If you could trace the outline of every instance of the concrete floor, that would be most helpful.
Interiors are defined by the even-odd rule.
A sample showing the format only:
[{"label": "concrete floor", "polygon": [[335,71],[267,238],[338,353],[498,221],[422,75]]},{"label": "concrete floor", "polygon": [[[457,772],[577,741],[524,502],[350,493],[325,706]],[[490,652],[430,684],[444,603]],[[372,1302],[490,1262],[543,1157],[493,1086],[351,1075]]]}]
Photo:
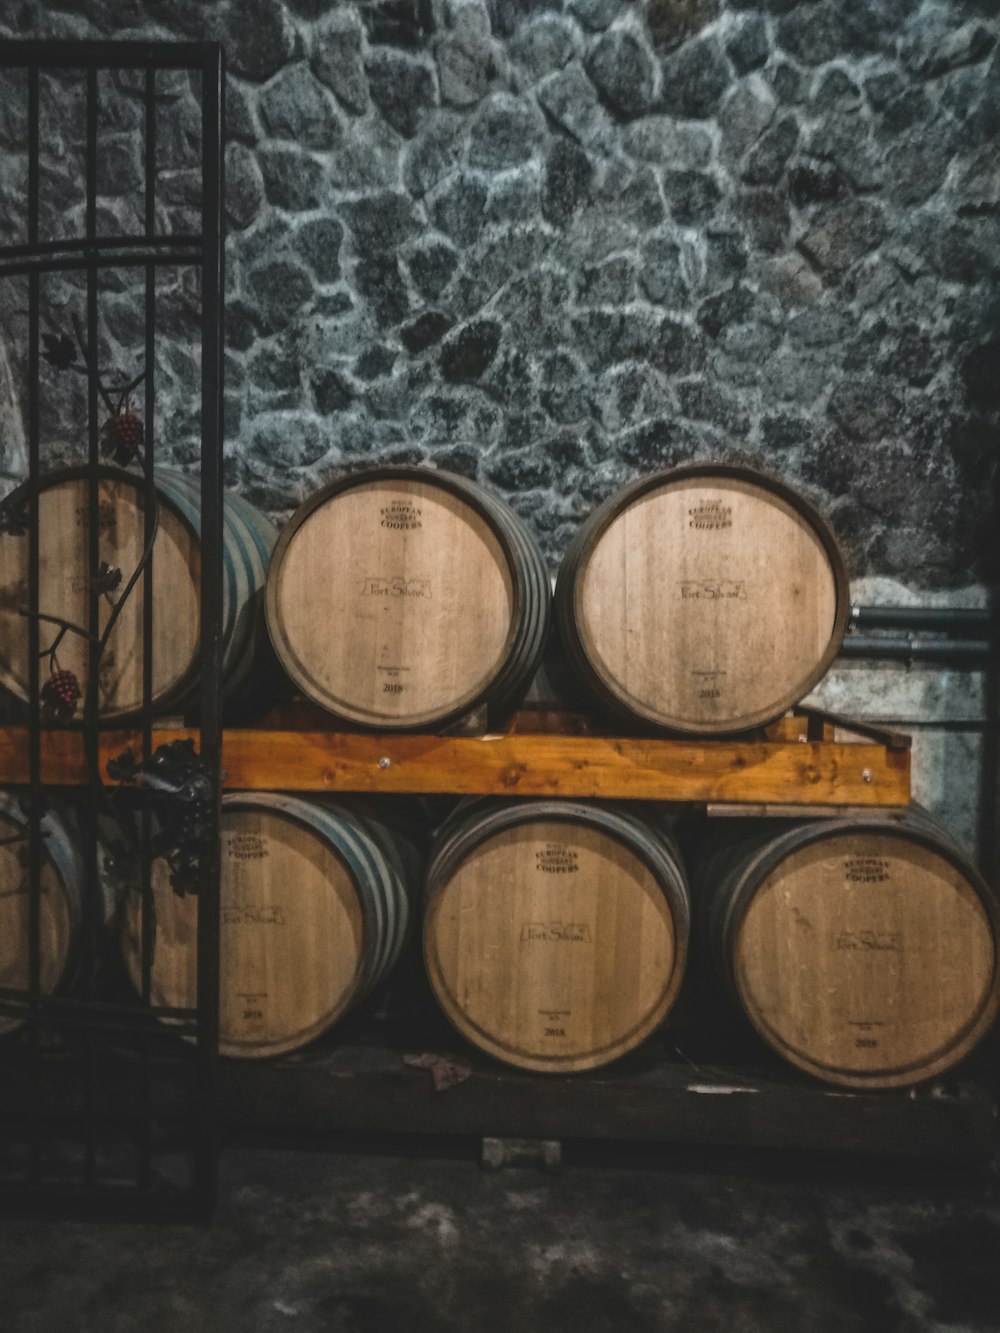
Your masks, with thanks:
[{"label": "concrete floor", "polygon": [[213,1227],[11,1223],[0,1224],[0,1329],[5,1333],[449,1333],[602,1333],[606,1330],[750,1333],[916,1333],[925,1330],[1000,1330],[1000,1193],[996,1171],[951,1180],[870,1178],[858,1171],[778,1177],[750,1167],[567,1165],[558,1176],[520,1167],[487,1174],[467,1160],[405,1159],[240,1148],[227,1151],[222,1164],[222,1202]]}]

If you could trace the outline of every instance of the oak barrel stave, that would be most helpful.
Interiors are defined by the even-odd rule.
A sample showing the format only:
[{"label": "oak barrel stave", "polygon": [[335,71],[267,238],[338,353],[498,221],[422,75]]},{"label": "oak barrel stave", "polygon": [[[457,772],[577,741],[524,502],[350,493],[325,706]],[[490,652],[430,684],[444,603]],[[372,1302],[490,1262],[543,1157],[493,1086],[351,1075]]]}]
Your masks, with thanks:
[{"label": "oak barrel stave", "polygon": [[891,815],[745,824],[721,836],[727,840],[697,870],[695,890],[717,974],[750,1024],[783,1059],[820,1079],[843,1087],[881,1089],[910,1086],[946,1072],[967,1055],[991,1027],[1000,1006],[997,942],[1000,937],[1000,900],[948,834],[923,811],[909,810]]},{"label": "oak barrel stave", "polygon": [[711,735],[735,734],[770,722],[811,691],[837,654],[849,613],[849,591],[843,559],[831,530],[812,505],[783,484],[743,467],[697,464],[654,474],[613,495],[586,520],[570,543],[560,568],[554,598],[554,616],[563,651],[578,681],[601,708],[633,726],[660,732]]},{"label": "oak barrel stave", "polygon": [[648,808],[603,806],[565,801],[474,800],[463,804],[440,829],[425,878],[423,952],[433,992],[446,1017],[469,1041],[496,1058],[525,1070],[561,1073],[597,1068],[632,1050],[655,1030],[675,1002],[685,969],[690,908],[684,870],[675,844]]}]

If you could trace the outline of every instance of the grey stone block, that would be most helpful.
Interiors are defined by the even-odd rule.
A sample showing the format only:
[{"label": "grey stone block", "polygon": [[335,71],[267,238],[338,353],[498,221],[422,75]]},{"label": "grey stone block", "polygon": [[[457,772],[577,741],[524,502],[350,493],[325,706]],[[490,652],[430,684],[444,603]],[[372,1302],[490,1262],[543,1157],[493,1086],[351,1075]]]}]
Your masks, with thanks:
[{"label": "grey stone block", "polygon": [[892,434],[898,429],[902,407],[900,399],[882,382],[871,376],[842,380],[834,388],[830,397],[828,409],[830,416],[851,439],[863,441],[875,441]]},{"label": "grey stone block", "polygon": [[357,26],[343,22],[339,13],[335,20],[320,27],[315,34],[312,61],[312,68],[316,78],[333,92],[348,111],[355,115],[362,115],[369,106],[368,84],[363,61],[361,31]]},{"label": "grey stone block", "polygon": [[628,257],[618,256],[593,265],[586,265],[581,269],[576,301],[582,305],[627,305],[634,295],[637,273],[636,261]]},{"label": "grey stone block", "polygon": [[439,238],[430,236],[422,238],[407,252],[406,263],[415,287],[422,296],[430,300],[436,299],[444,290],[454,272],[458,259],[458,252],[448,243]]},{"label": "grey stone block", "polygon": [[836,277],[880,244],[886,233],[886,222],[882,210],[874,203],[856,199],[849,199],[832,205],[819,214],[816,224],[809,229],[799,242],[800,249],[824,272]]},{"label": "grey stone block", "polygon": [[644,243],[641,253],[641,264],[639,278],[643,291],[650,300],[668,307],[679,308],[686,304],[688,297],[688,286],[682,270],[680,247],[672,238],[661,236],[653,236]]},{"label": "grey stone block", "polygon": [[384,252],[363,258],[355,265],[355,281],[358,291],[365,299],[379,327],[385,328],[398,323],[408,314],[410,306],[409,297],[396,254]]},{"label": "grey stone block", "polygon": [[624,0],[568,0],[568,7],[587,28],[594,30],[606,29],[615,19],[623,9]]},{"label": "grey stone block", "polygon": [[579,30],[571,20],[561,15],[543,13],[522,22],[510,43],[509,50],[515,62],[520,79],[529,85],[565,66],[574,57],[581,53],[583,45]]},{"label": "grey stone block", "polygon": [[581,361],[570,350],[563,349],[540,359],[540,401],[543,408],[554,421],[565,423],[581,420],[588,412],[587,382],[587,373]]},{"label": "grey stone block", "polygon": [[493,67],[492,46],[488,36],[471,33],[452,33],[440,39],[435,52],[441,96],[444,102],[457,107],[467,107],[477,104],[487,92]]},{"label": "grey stone block", "polygon": [[568,140],[557,139],[550,149],[545,161],[542,180],[541,207],[545,218],[555,226],[564,226],[586,198],[592,174],[591,162],[587,155],[579,146]]},{"label": "grey stone block", "polygon": [[668,172],[664,176],[663,189],[671,214],[675,221],[683,226],[701,226],[711,220],[717,210],[721,197],[721,192],[714,178],[708,174],[690,171]]},{"label": "grey stone block", "polygon": [[725,45],[727,54],[737,74],[742,75],[759,68],[767,62],[770,51],[766,22],[760,13],[750,13],[742,18],[728,36]]},{"label": "grey stone block", "polygon": [[718,123],[721,133],[721,145],[725,159],[733,163],[739,161],[767,129],[775,114],[776,104],[773,96],[765,85],[755,85],[751,82],[738,85],[726,98],[719,112]]},{"label": "grey stone block", "polygon": [[591,80],[605,101],[616,111],[627,117],[640,116],[650,108],[655,100],[657,88],[657,68],[652,53],[637,31],[626,28],[616,28],[606,33],[591,51],[586,67]]},{"label": "grey stone block", "polygon": [[665,416],[676,411],[677,405],[662,376],[646,363],[630,361],[613,367],[602,375],[595,386],[594,399],[595,412],[600,423],[608,433],[615,435],[647,419]]},{"label": "grey stone block", "polygon": [[437,90],[433,72],[423,61],[399,51],[377,48],[369,57],[366,65],[370,96],[388,123],[402,135],[409,138],[417,132],[426,116],[437,103]]},{"label": "grey stone block", "polygon": [[695,430],[669,417],[663,417],[644,423],[625,432],[617,441],[616,454],[619,459],[628,464],[645,468],[652,467],[670,467],[695,458],[699,452],[700,437]]},{"label": "grey stone block", "polygon": [[708,118],[715,113],[732,79],[732,73],[718,41],[713,37],[704,37],[690,42],[662,62],[662,105],[668,112],[697,119]]},{"label": "grey stone block", "polygon": [[468,387],[445,385],[433,390],[413,404],[409,418],[410,427],[416,437],[430,444],[466,444],[470,441],[477,441],[485,449],[495,440],[499,427],[499,416],[496,407],[483,392]]},{"label": "grey stone block", "polygon": [[615,141],[614,123],[600,103],[595,89],[579,63],[574,61],[561,71],[545,80],[538,87],[537,94],[539,102],[552,119],[584,146],[603,153],[610,153]]},{"label": "grey stone block", "polygon": [[237,143],[228,145],[226,152],[225,202],[227,223],[234,229],[243,230],[250,226],[259,215],[265,201],[264,180],[255,155],[242,144]]},{"label": "grey stone block", "polygon": [[313,292],[313,284],[308,272],[301,266],[288,260],[263,261],[250,272],[247,285],[249,294],[256,302],[264,321],[272,328],[283,327],[288,319],[311,299]]},{"label": "grey stone block", "polygon": [[646,0],[645,15],[654,41],[659,48],[670,49],[678,45],[715,19],[719,9],[719,0]]},{"label": "grey stone block", "polygon": [[327,193],[325,175],[321,164],[311,157],[295,150],[265,148],[257,155],[263,178],[266,197],[269,203],[288,212],[308,211],[319,207]]},{"label": "grey stone block", "polygon": [[222,33],[226,47],[229,66],[234,72],[253,82],[262,82],[273,76],[292,58],[295,48],[295,32],[280,0],[244,0],[240,5],[231,7],[226,14]]},{"label": "grey stone block", "polygon": [[328,283],[336,281],[341,275],[340,249],[344,233],[342,225],[334,217],[322,217],[303,222],[291,236],[291,246],[307,264],[319,282]]},{"label": "grey stone block", "polygon": [[669,116],[654,115],[645,117],[628,125],[622,135],[623,148],[628,155],[657,165],[668,164],[678,170],[698,169],[708,165],[712,150],[711,133],[702,125],[678,120]]},{"label": "grey stone block", "polygon": [[331,101],[322,86],[304,62],[287,67],[261,93],[258,104],[261,120],[270,138],[289,140],[307,148],[321,150],[335,147],[342,137],[342,130]]},{"label": "grey stone block", "polygon": [[429,205],[429,211],[438,229],[447,235],[458,247],[467,248],[475,243],[483,225],[489,189],[483,179],[470,173],[463,172],[449,178],[434,194]]},{"label": "grey stone block", "polygon": [[400,339],[407,351],[414,355],[418,354],[437,343],[452,326],[453,320],[441,311],[430,310],[424,312],[402,327],[400,331]]},{"label": "grey stone block", "polygon": [[516,166],[530,158],[537,144],[543,137],[544,127],[540,115],[527,99],[518,99],[509,94],[496,94],[483,103],[478,110],[471,126],[468,159],[471,166],[484,170],[501,170]]},{"label": "grey stone block", "polygon": [[302,468],[315,463],[327,453],[330,446],[330,439],[315,418],[303,414],[282,413],[278,415],[264,415],[254,420],[250,425],[248,452],[251,458],[278,471],[282,468]]},{"label": "grey stone block", "polygon": [[798,124],[791,116],[781,115],[764,133],[746,157],[741,173],[743,181],[754,186],[775,185],[780,181],[786,166],[798,143],[799,133]]}]

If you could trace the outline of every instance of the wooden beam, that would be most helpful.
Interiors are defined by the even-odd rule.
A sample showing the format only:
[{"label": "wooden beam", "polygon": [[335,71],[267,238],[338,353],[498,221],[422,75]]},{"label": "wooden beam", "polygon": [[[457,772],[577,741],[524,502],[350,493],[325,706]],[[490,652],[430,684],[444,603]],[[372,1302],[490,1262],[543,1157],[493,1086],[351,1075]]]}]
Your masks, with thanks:
[{"label": "wooden beam", "polygon": [[[751,804],[894,806],[909,802],[909,753],[875,744],[822,741],[708,741],[535,734],[471,737],[246,729],[225,732],[223,760],[227,788],[290,791],[443,794],[495,793],[510,796],[583,797]],[[51,785],[83,783],[86,778],[81,732],[55,729],[42,737],[42,781]],[[0,728],[0,785],[25,782],[28,770],[27,733],[22,729]],[[128,748],[139,751],[139,732],[121,730],[101,733],[101,768]],[[179,728],[154,731],[153,746],[199,733]]]},{"label": "wooden beam", "polygon": [[427,1070],[407,1066],[396,1051],[358,1043],[334,1047],[325,1042],[278,1061],[223,1061],[219,1073],[221,1119],[231,1128],[257,1132],[386,1135],[487,1136],[583,1140],[875,1155],[920,1161],[987,1161],[996,1146],[996,1103],[986,1089],[965,1083],[958,1091],[849,1093],[787,1074],[740,1067],[702,1074],[685,1064],[658,1059],[655,1041],[613,1067],[571,1076],[521,1074],[487,1062],[476,1054],[448,1057],[465,1065],[466,1080],[438,1093]]}]

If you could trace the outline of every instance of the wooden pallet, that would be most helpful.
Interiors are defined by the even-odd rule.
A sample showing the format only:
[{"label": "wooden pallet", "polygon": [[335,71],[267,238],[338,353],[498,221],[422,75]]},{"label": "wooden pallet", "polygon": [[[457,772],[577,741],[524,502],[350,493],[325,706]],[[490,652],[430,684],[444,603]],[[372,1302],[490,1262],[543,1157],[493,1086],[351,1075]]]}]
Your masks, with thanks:
[{"label": "wooden pallet", "polygon": [[[907,738],[883,733],[863,733],[812,716],[790,716],[752,738],[725,740],[655,739],[597,734],[564,719],[563,730],[539,731],[537,717],[520,713],[503,733],[479,735],[372,734],[331,730],[316,711],[303,708],[277,711],[255,727],[226,730],[223,748],[225,784],[228,789],[411,794],[494,794],[510,796],[651,800],[754,807],[778,806],[806,810],[818,807],[880,808],[906,805],[910,798],[910,756]],[[42,734],[41,777],[47,785],[73,785],[87,781],[82,733],[62,728]],[[0,785],[24,783],[28,772],[28,735],[24,729],[0,727]],[[127,749],[138,752],[142,741],[137,730],[119,729],[101,732],[100,767]],[[197,732],[180,726],[162,726],[153,732],[153,746],[179,739],[197,739]],[[546,713],[543,724],[552,725],[556,715]]]}]

